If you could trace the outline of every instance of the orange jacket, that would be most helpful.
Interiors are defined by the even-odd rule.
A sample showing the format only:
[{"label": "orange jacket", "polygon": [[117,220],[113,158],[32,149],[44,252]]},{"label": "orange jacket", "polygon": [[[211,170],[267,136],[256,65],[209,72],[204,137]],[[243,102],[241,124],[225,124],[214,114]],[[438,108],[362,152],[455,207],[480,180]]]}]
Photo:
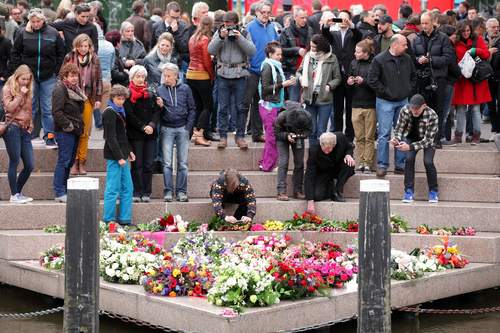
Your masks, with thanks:
[{"label": "orange jacket", "polygon": [[210,55],[208,52],[208,45],[210,41],[210,38],[206,36],[202,36],[199,40],[195,40],[195,36],[192,36],[189,41],[189,49],[190,61],[189,65],[188,70],[192,71],[201,72],[205,72],[209,74],[210,80],[214,80],[215,77],[213,63]]}]

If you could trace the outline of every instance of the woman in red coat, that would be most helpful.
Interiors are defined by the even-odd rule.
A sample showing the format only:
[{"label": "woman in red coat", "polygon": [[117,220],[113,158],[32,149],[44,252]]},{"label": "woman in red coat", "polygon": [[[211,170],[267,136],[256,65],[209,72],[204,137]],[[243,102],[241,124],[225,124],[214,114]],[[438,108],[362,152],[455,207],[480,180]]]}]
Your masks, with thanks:
[{"label": "woman in red coat", "polygon": [[[466,111],[468,106],[472,113],[473,130],[472,145],[477,145],[480,141],[481,129],[480,127],[481,123],[480,104],[489,102],[491,99],[487,80],[475,84],[471,80],[461,76],[454,86],[454,95],[452,103],[456,107],[457,117],[457,124],[454,139],[455,143],[461,143],[463,134],[466,126]],[[489,59],[490,55],[487,45],[482,37],[475,34],[472,29],[471,23],[468,20],[459,22],[457,26],[455,49],[458,62],[461,60],[467,51],[474,58],[479,57],[486,61]],[[475,47],[472,46],[475,41]]]}]

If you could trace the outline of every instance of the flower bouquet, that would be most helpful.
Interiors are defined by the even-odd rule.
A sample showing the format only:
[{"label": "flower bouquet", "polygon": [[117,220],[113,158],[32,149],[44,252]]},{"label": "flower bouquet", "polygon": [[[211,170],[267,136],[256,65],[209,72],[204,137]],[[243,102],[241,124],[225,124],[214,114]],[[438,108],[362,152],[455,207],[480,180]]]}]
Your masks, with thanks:
[{"label": "flower bouquet", "polygon": [[358,221],[354,220],[338,221],[334,220],[328,221],[330,220],[325,220],[321,225],[319,231],[324,232],[358,232],[359,226]]},{"label": "flower bouquet", "polygon": [[196,257],[201,258],[202,263],[206,264],[214,262],[218,262],[220,257],[224,252],[228,246],[224,238],[217,237],[213,232],[199,232],[199,233],[188,235],[179,239],[176,244],[172,247],[171,251],[173,255],[179,258]]},{"label": "flower bouquet", "polygon": [[51,247],[45,251],[41,253],[39,260],[40,265],[45,269],[56,270],[60,270],[64,268],[65,258],[64,245],[56,245]]},{"label": "flower bouquet", "polygon": [[446,235],[445,237],[441,238],[442,244],[431,247],[427,252],[428,255],[435,258],[440,266],[448,269],[457,268],[462,268],[466,266],[469,262],[460,252],[456,244],[450,246],[449,239]]},{"label": "flower bouquet", "polygon": [[180,215],[174,215],[170,213],[166,213],[163,217],[157,218],[153,220],[148,223],[142,224],[138,224],[137,227],[139,231],[154,232],[164,231],[167,232],[186,232],[189,224],[188,222],[184,221]]},{"label": "flower bouquet", "polygon": [[431,228],[426,224],[422,224],[417,227],[416,232],[420,234],[428,234],[446,236],[454,235],[461,236],[473,236],[476,234],[476,230],[472,227],[445,227]]},{"label": "flower bouquet", "polygon": [[264,229],[268,231],[280,231],[284,230],[284,223],[278,220],[269,219],[271,220],[266,220],[263,226],[264,226]]},{"label": "flower bouquet", "polygon": [[392,249],[391,252],[391,261],[390,265],[391,271],[391,278],[397,280],[409,280],[418,278],[423,276],[424,272],[417,267],[417,257],[409,254],[403,251]]},{"label": "flower bouquet", "polygon": [[319,226],[323,223],[323,219],[320,216],[306,211],[300,215],[298,213],[294,213],[293,217],[291,219],[284,221],[284,230],[292,230],[313,231],[318,230]]},{"label": "flower bouquet", "polygon": [[393,214],[391,214],[390,218],[391,228],[391,232],[394,233],[403,233],[407,232],[409,228],[408,223],[404,218],[399,215]]},{"label": "flower bouquet", "polygon": [[225,221],[226,220],[217,215],[215,215],[209,220],[208,225],[208,230],[219,231],[246,231],[250,230],[252,223],[250,222],[236,221],[238,222],[233,223]]}]

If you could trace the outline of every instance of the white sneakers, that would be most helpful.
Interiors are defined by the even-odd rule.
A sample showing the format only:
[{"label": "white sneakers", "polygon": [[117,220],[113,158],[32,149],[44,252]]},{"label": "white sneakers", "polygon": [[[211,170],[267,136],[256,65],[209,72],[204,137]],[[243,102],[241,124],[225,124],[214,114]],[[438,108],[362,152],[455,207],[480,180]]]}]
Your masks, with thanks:
[{"label": "white sneakers", "polygon": [[25,196],[21,193],[18,193],[14,195],[11,195],[10,199],[10,203],[22,204],[27,203],[33,201],[33,198]]}]

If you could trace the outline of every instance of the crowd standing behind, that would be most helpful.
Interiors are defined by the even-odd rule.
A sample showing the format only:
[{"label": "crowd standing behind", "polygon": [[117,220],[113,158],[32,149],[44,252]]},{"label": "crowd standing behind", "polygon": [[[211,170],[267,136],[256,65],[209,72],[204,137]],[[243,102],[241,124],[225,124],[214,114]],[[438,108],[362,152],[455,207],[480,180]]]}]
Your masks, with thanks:
[{"label": "crowd standing behind", "polygon": [[[288,200],[286,179],[290,148],[293,154],[293,198],[308,200],[308,210],[315,211],[314,201],[329,199],[344,202],[343,185],[355,171],[385,177],[389,168],[389,144],[395,145],[394,173],[405,175],[404,202],[412,202],[415,155],[422,149],[429,183],[429,202],[438,202],[437,173],[433,161],[436,150],[466,142],[476,145],[486,141],[495,141],[500,150],[499,90],[500,70],[499,4],[493,13],[482,13],[463,0],[456,10],[430,9],[418,14],[410,5],[402,4],[396,18],[391,17],[383,3],[363,11],[333,10],[314,0],[311,8],[284,4],[272,18],[272,5],[264,1],[253,4],[244,19],[232,11],[211,12],[208,3],[196,2],[189,17],[177,2],[171,1],[163,9],[147,8],[141,0],[134,1],[131,14],[117,30],[109,30],[99,1],[77,2],[69,8],[53,9],[51,0],[43,0],[41,8],[30,8],[25,0],[13,5],[0,4],[0,115],[9,124],[3,136],[9,158],[8,178],[13,204],[32,201],[21,192],[35,164],[31,140],[37,138],[42,128],[45,146],[58,149],[58,158],[54,174],[55,201],[66,202],[66,183],[69,175],[86,175],[87,152],[93,117],[97,130],[104,129],[106,169],[104,222],[131,223],[132,202],[150,202],[153,174],[157,168],[164,174],[164,201],[188,201],[188,157],[190,140],[203,147],[218,140],[217,149],[228,147],[228,134],[235,131],[235,144],[242,150],[249,149],[244,135],[250,135],[253,142],[266,142],[259,169],[268,172],[278,167],[277,200]],[[227,169],[212,186],[211,193],[216,214],[231,221],[252,219],[256,211],[254,190],[246,178],[235,170]],[[227,199],[240,205],[234,216],[227,216],[222,208]],[[481,122],[491,122],[492,138],[481,137]],[[470,76],[464,57],[476,60],[477,70]],[[173,181],[173,147],[177,147],[176,185]],[[309,155],[304,177],[305,138],[309,141]],[[115,215],[116,198],[121,201],[119,215]],[[25,167],[17,174],[20,159]]]}]

